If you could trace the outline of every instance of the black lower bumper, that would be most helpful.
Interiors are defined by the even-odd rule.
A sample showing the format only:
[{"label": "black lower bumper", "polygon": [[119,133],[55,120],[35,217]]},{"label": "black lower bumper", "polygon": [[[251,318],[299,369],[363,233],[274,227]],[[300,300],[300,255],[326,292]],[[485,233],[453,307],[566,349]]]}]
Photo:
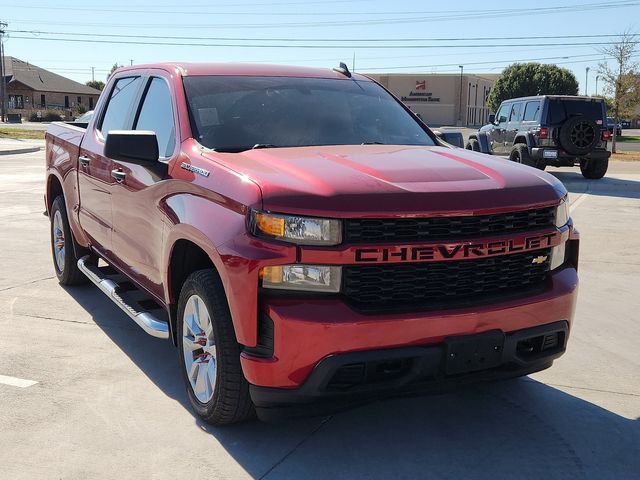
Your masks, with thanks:
[{"label": "black lower bumper", "polygon": [[443,392],[454,388],[482,381],[497,380],[525,375],[548,368],[565,350],[569,332],[568,321],[559,321],[554,323],[507,333],[496,330],[475,335],[452,337],[447,338],[443,344],[357,352],[332,355],[320,361],[301,388],[290,389],[250,386],[251,396],[259,417],[264,420],[324,414],[348,408],[383,398]]},{"label": "black lower bumper", "polygon": [[[603,161],[607,159],[611,156],[611,152],[604,149],[596,149],[584,155],[572,155],[557,148],[547,147],[535,147],[531,148],[531,157],[540,162],[548,165],[565,166],[572,166],[581,159],[586,159],[598,161]],[[553,154],[556,156],[549,156]]]}]

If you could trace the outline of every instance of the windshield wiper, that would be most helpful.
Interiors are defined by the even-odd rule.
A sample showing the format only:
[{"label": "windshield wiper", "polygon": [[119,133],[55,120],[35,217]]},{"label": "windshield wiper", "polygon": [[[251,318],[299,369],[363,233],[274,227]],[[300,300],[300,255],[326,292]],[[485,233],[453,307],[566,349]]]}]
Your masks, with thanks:
[{"label": "windshield wiper", "polygon": [[273,148],[279,148],[275,145],[271,144],[264,144],[258,143],[251,147],[251,149]]},{"label": "windshield wiper", "polygon": [[216,152],[223,153],[238,153],[254,149],[271,148],[279,148],[275,145],[269,144],[261,144],[259,143],[252,146],[239,146],[225,147],[213,148],[212,150]]},{"label": "windshield wiper", "polygon": [[384,142],[374,141],[368,141],[366,142],[362,142],[361,145],[385,145],[385,143]]}]

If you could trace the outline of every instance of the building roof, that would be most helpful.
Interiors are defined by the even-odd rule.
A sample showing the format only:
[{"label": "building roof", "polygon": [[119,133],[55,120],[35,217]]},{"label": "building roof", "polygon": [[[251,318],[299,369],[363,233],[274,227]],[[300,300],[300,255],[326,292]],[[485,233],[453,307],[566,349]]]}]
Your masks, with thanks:
[{"label": "building roof", "polygon": [[100,91],[26,62],[18,59],[14,57],[6,56],[4,64],[4,74],[7,79],[7,84],[9,88],[13,82],[18,82],[36,91],[43,92],[53,92],[74,94],[95,95],[100,95]]}]

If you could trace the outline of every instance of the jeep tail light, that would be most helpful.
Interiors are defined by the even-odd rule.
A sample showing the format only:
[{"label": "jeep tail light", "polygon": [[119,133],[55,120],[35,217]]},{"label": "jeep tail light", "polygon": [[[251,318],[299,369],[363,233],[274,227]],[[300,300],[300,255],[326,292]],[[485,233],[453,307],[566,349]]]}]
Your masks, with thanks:
[{"label": "jeep tail light", "polygon": [[539,138],[542,139],[548,139],[549,132],[548,128],[544,127],[541,127],[539,130]]},{"label": "jeep tail light", "polygon": [[609,141],[611,138],[611,132],[607,130],[603,130],[602,133],[602,140],[605,141]]}]

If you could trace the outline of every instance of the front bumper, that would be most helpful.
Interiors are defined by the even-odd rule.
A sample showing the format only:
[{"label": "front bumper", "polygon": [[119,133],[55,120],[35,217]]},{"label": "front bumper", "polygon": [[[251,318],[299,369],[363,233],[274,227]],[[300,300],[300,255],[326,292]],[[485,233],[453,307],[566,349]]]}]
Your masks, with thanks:
[{"label": "front bumper", "polygon": [[[470,383],[507,378],[529,374],[549,367],[555,359],[564,353],[569,333],[569,322],[560,321],[549,324],[519,330],[505,335],[498,330],[465,337],[464,342],[472,347],[459,359],[454,358],[461,352],[451,347],[450,338],[437,345],[433,345],[355,352],[331,355],[320,362],[303,385],[296,389],[267,388],[251,385],[250,392],[260,418],[267,419],[325,413],[387,397],[412,395],[439,392]],[[491,368],[481,368],[485,360],[492,363]],[[488,352],[480,347],[482,343],[489,345]],[[455,359],[456,363],[452,372],[451,365]],[[493,340],[498,346],[491,348]]]}]

